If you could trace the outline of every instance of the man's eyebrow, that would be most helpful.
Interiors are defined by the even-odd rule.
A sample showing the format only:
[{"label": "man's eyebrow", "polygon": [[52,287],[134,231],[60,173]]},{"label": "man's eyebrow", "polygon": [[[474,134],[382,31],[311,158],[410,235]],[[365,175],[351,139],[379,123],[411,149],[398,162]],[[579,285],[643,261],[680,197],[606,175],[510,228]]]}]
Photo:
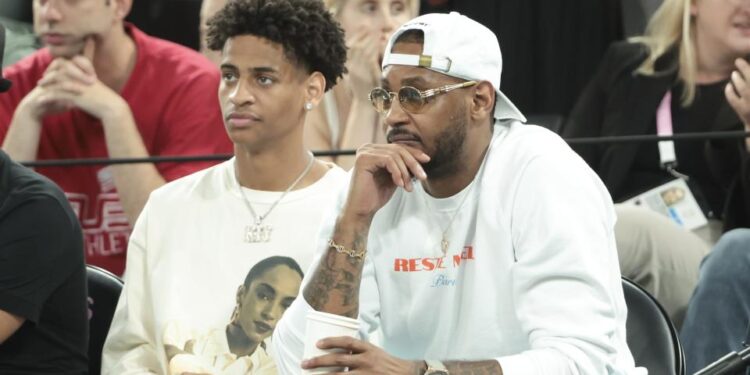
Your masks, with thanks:
[{"label": "man's eyebrow", "polygon": [[249,69],[251,72],[256,73],[277,73],[280,71],[277,69],[272,67],[262,66],[260,67],[254,67]]},{"label": "man's eyebrow", "polygon": [[[271,67],[265,66],[262,66],[258,67],[254,67],[248,68],[249,71],[253,73],[278,73],[279,71],[278,69]],[[236,66],[230,63],[224,63],[220,65],[220,69],[222,69],[239,70],[240,69]]]},{"label": "man's eyebrow", "polygon": [[[419,76],[412,77],[408,77],[401,80],[401,86],[417,86],[422,87],[426,86],[428,82],[423,77]],[[381,86],[385,89],[390,89],[390,86],[388,82],[385,78],[381,78]]]},{"label": "man's eyebrow", "polygon": [[423,86],[427,84],[427,82],[424,78],[419,76],[414,76],[416,77],[410,77],[406,78],[401,81],[402,86],[405,85]]}]

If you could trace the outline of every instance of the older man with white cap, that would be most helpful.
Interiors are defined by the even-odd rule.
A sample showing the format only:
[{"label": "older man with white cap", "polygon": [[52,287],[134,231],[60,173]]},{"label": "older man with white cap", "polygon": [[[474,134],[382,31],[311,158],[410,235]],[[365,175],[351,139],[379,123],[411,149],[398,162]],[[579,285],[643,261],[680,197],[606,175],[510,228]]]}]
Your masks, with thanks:
[{"label": "older man with white cap", "polygon": [[[626,313],[613,232],[615,217],[610,196],[594,172],[556,135],[540,127],[522,124],[525,118],[499,90],[502,59],[497,39],[489,29],[464,16],[453,13],[423,15],[403,25],[392,37],[384,56],[382,87],[371,90],[370,101],[383,114],[388,130],[388,145],[365,145],[358,152],[349,187],[327,228],[321,233],[320,252],[304,283],[302,292],[277,326],[273,341],[280,373],[291,374],[331,366],[344,366],[357,374],[629,374],[646,372],[635,367],[625,336]],[[347,337],[326,338],[315,343],[319,349],[340,351],[305,359],[306,315],[314,311],[359,319],[363,340]],[[380,328],[381,348],[367,342],[368,335]]]}]

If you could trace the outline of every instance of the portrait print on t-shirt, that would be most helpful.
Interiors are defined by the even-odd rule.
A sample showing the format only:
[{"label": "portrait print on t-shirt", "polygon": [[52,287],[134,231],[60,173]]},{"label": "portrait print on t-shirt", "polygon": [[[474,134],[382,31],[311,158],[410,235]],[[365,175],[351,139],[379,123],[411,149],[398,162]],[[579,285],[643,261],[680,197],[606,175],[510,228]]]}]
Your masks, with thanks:
[{"label": "portrait print on t-shirt", "polygon": [[243,374],[264,375],[277,374],[275,363],[268,352],[272,333],[281,316],[297,297],[303,276],[301,269],[294,259],[282,256],[274,256],[265,259],[254,265],[243,280],[238,280],[238,287],[236,291],[225,291],[235,293],[235,306],[216,307],[226,309],[228,321],[226,325],[213,328],[205,332],[196,332],[183,322],[174,321],[167,323],[164,334],[164,348],[167,357],[169,374],[176,375],[188,373],[226,375],[238,375]]}]

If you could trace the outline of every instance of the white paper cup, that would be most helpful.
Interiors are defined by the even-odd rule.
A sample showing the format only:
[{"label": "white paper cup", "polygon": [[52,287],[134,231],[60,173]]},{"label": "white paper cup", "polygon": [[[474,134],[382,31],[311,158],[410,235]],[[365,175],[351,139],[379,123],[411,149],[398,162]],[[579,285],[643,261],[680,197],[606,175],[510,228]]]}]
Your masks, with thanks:
[{"label": "white paper cup", "polygon": [[[303,359],[310,359],[327,354],[345,351],[338,349],[333,349],[325,350],[319,349],[316,345],[318,341],[324,338],[346,336],[357,338],[360,324],[358,320],[338,315],[315,311],[311,311],[307,316],[305,347]],[[342,372],[346,369],[342,367],[327,367],[310,370],[304,370],[303,373],[311,375],[326,374],[333,372]]]}]

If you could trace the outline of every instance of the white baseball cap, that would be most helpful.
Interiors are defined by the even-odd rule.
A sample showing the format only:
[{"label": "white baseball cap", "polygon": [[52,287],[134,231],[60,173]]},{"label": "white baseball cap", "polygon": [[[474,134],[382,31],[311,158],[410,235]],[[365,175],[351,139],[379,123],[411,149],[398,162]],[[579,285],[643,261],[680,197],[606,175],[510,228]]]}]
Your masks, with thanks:
[{"label": "white baseball cap", "polygon": [[[383,69],[390,65],[402,65],[424,67],[439,73],[466,80],[489,81],[496,90],[496,101],[494,115],[495,120],[515,119],[526,123],[526,119],[513,103],[500,91],[500,81],[502,70],[502,57],[498,40],[493,32],[478,22],[456,12],[452,12],[448,14],[440,13],[422,15],[404,24],[392,35],[386,48],[382,64]],[[421,30],[424,36],[424,41],[422,55],[418,55],[391,53],[394,43],[400,35],[409,30]]]}]

